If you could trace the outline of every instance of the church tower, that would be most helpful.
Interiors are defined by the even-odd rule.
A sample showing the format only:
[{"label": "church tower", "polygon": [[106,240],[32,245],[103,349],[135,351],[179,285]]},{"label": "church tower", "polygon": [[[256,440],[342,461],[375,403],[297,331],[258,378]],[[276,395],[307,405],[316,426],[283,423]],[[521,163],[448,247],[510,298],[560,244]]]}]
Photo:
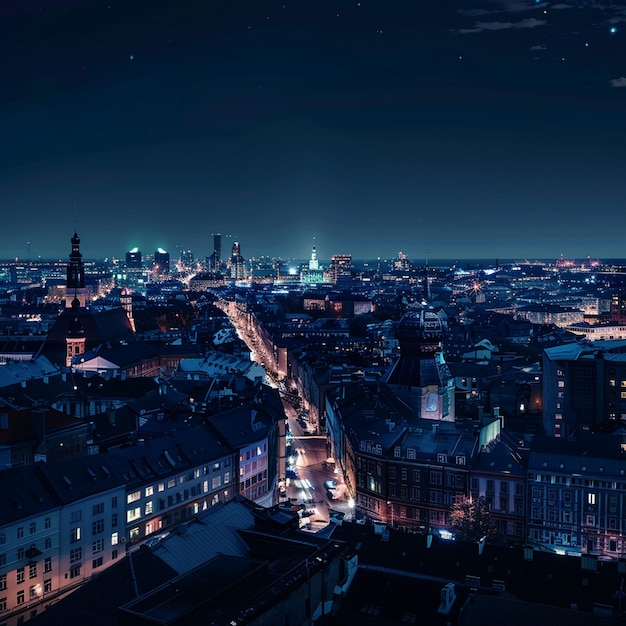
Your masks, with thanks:
[{"label": "church tower", "polygon": [[317,258],[316,247],[314,244],[313,246],[309,263],[309,270],[318,270],[319,268],[319,263]]},{"label": "church tower", "polygon": [[80,239],[75,231],[71,241],[71,251],[67,268],[66,295],[66,308],[74,308],[74,300],[78,300],[78,307],[85,307],[86,302],[84,272],[84,266],[80,249]]},{"label": "church tower", "polygon": [[86,337],[83,325],[78,312],[81,307],[79,300],[75,297],[71,304],[72,318],[67,327],[66,342],[66,366],[70,367],[74,357],[85,352]]}]

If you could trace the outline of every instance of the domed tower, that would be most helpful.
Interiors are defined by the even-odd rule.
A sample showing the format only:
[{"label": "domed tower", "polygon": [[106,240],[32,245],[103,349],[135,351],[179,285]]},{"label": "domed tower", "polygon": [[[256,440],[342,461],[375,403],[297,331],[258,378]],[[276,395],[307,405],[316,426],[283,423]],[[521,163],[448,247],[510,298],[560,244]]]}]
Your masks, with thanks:
[{"label": "domed tower", "polygon": [[84,266],[80,249],[80,238],[75,231],[71,241],[71,251],[67,268],[66,293],[66,308],[72,308],[74,305],[74,300],[78,300],[78,307],[84,307],[86,302],[85,289]]},{"label": "domed tower", "polygon": [[454,421],[454,380],[443,358],[441,344],[445,328],[439,316],[432,311],[414,310],[406,313],[397,325],[396,334],[400,347],[400,356],[390,368],[383,378],[396,395],[417,412],[420,418],[447,421]]},{"label": "domed tower", "polygon": [[430,311],[416,310],[407,312],[401,319],[398,325],[396,335],[399,341],[401,354],[410,357],[432,357],[440,351],[443,338],[444,326],[438,315]]}]

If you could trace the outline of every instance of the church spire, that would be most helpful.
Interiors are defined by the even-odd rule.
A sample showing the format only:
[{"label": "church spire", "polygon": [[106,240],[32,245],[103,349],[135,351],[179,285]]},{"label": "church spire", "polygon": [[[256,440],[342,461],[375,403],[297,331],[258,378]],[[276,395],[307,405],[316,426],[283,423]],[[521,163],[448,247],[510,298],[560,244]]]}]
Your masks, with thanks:
[{"label": "church spire", "polygon": [[66,295],[66,307],[71,308],[75,305],[73,300],[77,300],[81,306],[85,307],[85,295],[84,266],[81,252],[80,251],[80,239],[76,230],[71,240],[71,251],[67,268]]}]

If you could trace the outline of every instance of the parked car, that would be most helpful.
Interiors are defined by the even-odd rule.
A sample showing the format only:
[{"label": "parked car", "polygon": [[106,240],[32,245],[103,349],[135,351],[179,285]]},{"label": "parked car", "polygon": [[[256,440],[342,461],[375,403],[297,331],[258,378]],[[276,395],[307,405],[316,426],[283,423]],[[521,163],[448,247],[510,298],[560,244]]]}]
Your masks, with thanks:
[{"label": "parked car", "polygon": [[325,488],[330,491],[334,491],[337,489],[337,485],[335,481],[333,480],[326,480],[324,483]]}]

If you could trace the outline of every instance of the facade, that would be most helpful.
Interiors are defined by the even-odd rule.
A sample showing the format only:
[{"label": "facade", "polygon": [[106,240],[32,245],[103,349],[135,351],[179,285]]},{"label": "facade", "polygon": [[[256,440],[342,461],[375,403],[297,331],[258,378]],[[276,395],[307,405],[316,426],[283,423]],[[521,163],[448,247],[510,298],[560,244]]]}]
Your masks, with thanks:
[{"label": "facade", "polygon": [[525,319],[536,325],[549,324],[553,324],[558,327],[563,328],[582,323],[585,315],[583,311],[572,308],[567,308],[557,304],[536,304],[518,308],[515,315],[520,319]]},{"label": "facade", "polygon": [[619,340],[626,339],[626,324],[622,323],[598,324],[591,324],[584,322],[584,323],[573,325],[566,328],[568,331],[581,336],[586,339],[591,341],[612,340],[618,339]]},{"label": "facade", "polygon": [[109,466],[126,484],[125,498],[121,512],[120,531],[130,545],[165,531],[172,526],[188,520],[218,503],[227,501],[234,497],[237,487],[235,477],[236,466],[233,452],[228,446],[220,445],[214,433],[203,426],[178,432],[175,436],[159,437],[131,447],[111,450],[107,456],[110,460]]},{"label": "facade", "polygon": [[0,472],[0,620],[10,619],[17,623],[36,615],[43,603],[82,584],[88,578],[112,564],[118,557],[116,529],[116,511],[123,505],[124,485],[111,476],[106,476],[92,457],[74,461],[52,464],[41,463]]},{"label": "facade", "polygon": [[449,507],[459,498],[469,495],[470,472],[482,442],[488,443],[499,435],[499,419],[495,418],[498,428],[487,425],[475,432],[473,425],[464,426],[444,422],[436,423],[418,417],[393,397],[383,384],[369,387],[355,382],[327,395],[326,414],[326,425],[331,438],[330,451],[343,471],[349,493],[354,496],[357,510],[362,514],[388,524],[421,530],[430,529],[440,531],[449,528]]},{"label": "facade", "polygon": [[336,283],[352,280],[352,273],[354,269],[352,262],[352,255],[346,254],[336,254],[332,256],[330,266],[327,271],[329,282]]},{"label": "facade", "polygon": [[610,317],[613,322],[619,324],[626,324],[626,293],[622,292],[619,292],[612,295],[610,303]]},{"label": "facade", "polygon": [[[209,417],[209,421],[238,457],[238,461],[234,469],[238,482],[237,492],[252,501],[265,505],[274,504],[274,488],[277,484],[279,465],[278,459],[285,456],[279,449],[279,443],[284,442],[284,412],[282,420],[264,410],[263,406],[246,405]],[[283,423],[282,432],[280,427]]]},{"label": "facade", "polygon": [[626,554],[626,448],[620,439],[611,435],[587,434],[571,440],[549,438],[536,441],[532,447],[528,468],[527,490],[528,508],[528,541],[543,548],[566,554],[590,554],[602,559],[623,559]]},{"label": "facade", "polygon": [[543,417],[544,429],[547,435],[557,437],[568,437],[577,432],[588,430],[595,430],[616,425],[619,420],[626,419],[626,340],[594,342],[577,342],[546,349],[543,355]]},{"label": "facade", "polygon": [[[488,442],[480,446],[480,451],[470,470],[470,498],[477,499],[484,496],[499,539],[511,544],[523,544],[526,537],[526,472],[528,461],[529,447],[511,436],[507,431],[501,429],[501,419],[491,421],[486,431]],[[495,428],[494,432],[488,431]]]}]

